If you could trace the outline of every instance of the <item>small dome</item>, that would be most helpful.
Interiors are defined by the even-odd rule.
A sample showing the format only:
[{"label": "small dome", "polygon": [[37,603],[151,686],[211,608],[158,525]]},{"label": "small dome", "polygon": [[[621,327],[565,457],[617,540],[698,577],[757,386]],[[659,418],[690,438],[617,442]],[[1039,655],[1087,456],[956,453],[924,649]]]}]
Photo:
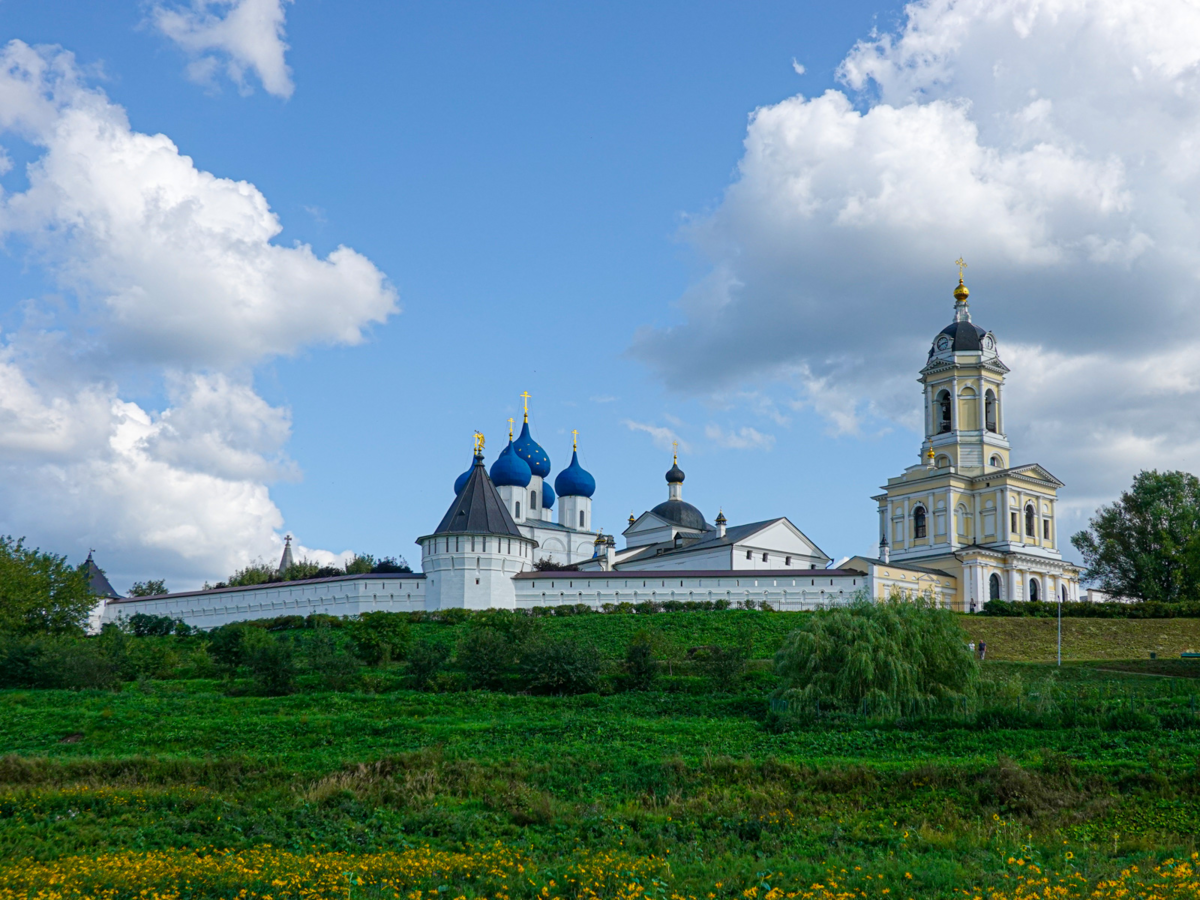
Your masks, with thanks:
[{"label": "small dome", "polygon": [[672,468],[666,473],[666,481],[670,484],[682,483],[685,479],[685,475],[682,469],[678,465],[676,460],[673,464]]},{"label": "small dome", "polygon": [[515,452],[514,445],[511,441],[500,454],[491,469],[490,473],[493,484],[497,486],[511,486],[526,487],[530,482],[532,475],[529,465]]},{"label": "small dome", "polygon": [[541,446],[530,436],[528,421],[525,421],[519,436],[512,445],[514,453],[528,464],[532,474],[545,478],[550,472],[551,466],[548,456]]},{"label": "small dome", "polygon": [[556,495],[554,490],[548,481],[544,481],[542,487],[543,496],[542,497],[542,506],[546,509],[551,509],[555,503]]},{"label": "small dome", "polygon": [[685,528],[700,531],[712,531],[712,527],[706,522],[702,513],[693,505],[682,500],[670,499],[654,507],[651,512],[667,521]]},{"label": "small dome", "polygon": [[596,486],[594,477],[580,466],[577,457],[577,451],[573,451],[572,460],[568,467],[559,473],[555,480],[555,488],[560,496],[580,496],[590,498],[594,493]]},{"label": "small dome", "polygon": [[939,352],[977,352],[984,349],[988,332],[984,329],[969,321],[956,321],[944,328],[935,339],[930,351],[930,355]]}]

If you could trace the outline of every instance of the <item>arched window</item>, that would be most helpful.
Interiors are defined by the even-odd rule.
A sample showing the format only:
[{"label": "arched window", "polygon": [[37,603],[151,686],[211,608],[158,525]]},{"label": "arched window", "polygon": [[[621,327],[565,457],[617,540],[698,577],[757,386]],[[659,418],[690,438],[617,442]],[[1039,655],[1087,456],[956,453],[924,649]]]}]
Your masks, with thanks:
[{"label": "arched window", "polygon": [[999,468],[1003,466],[1002,458],[998,455],[993,455],[990,459],[990,465],[994,467]]},{"label": "arched window", "polygon": [[950,465],[950,457],[944,454],[938,456],[935,461],[936,468],[948,468]]},{"label": "arched window", "polygon": [[1029,599],[1034,602],[1040,601],[1040,586],[1038,580],[1035,578],[1029,578]]},{"label": "arched window", "polygon": [[1067,587],[1065,584],[1061,586],[1061,598],[1064,603],[1068,602],[1068,592]]},{"label": "arched window", "polygon": [[951,397],[948,391],[944,390],[938,394],[936,399],[938,412],[938,433],[949,433],[952,429],[952,404]]},{"label": "arched window", "polygon": [[582,509],[579,512],[579,528],[584,530],[585,524],[585,513]]},{"label": "arched window", "polygon": [[997,412],[996,394],[989,388],[985,395],[985,416],[986,430],[993,433],[997,433]]},{"label": "arched window", "polygon": [[926,512],[922,506],[917,506],[913,512],[913,521],[914,537],[919,539],[927,537],[927,531]]},{"label": "arched window", "polygon": [[992,573],[989,579],[989,600],[1001,600],[1001,581],[998,574]]},{"label": "arched window", "polygon": [[536,490],[531,490],[529,494],[529,507],[531,511],[535,511],[538,507],[537,506],[537,494]]},{"label": "arched window", "polygon": [[1036,537],[1035,526],[1035,511],[1033,505],[1031,504],[1025,508],[1025,534],[1030,537]]},{"label": "arched window", "polygon": [[519,519],[521,518],[521,511],[520,500],[515,501],[515,514],[514,518]]}]

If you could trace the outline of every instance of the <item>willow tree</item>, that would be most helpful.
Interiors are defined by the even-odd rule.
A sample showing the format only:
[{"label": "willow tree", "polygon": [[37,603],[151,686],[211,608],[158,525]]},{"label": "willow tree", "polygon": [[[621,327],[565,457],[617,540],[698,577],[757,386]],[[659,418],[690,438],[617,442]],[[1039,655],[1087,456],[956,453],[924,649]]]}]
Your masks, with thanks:
[{"label": "willow tree", "polygon": [[852,712],[867,709],[877,714],[894,715],[914,708],[930,709],[947,702],[956,702],[973,693],[979,679],[979,666],[968,646],[968,637],[951,611],[936,606],[929,597],[905,599],[894,593],[889,599],[877,603],[861,597],[846,606],[816,612],[790,634],[776,656],[776,670],[783,680],[780,693],[794,709],[835,709]]}]

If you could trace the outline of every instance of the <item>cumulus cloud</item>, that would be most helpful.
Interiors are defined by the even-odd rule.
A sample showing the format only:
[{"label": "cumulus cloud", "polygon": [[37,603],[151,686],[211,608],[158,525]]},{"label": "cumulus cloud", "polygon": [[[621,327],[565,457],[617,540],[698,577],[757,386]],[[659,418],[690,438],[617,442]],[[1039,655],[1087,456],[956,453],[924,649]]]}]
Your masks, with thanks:
[{"label": "cumulus cloud", "polygon": [[293,95],[294,85],[284,57],[289,46],[285,43],[285,5],[292,0],[194,0],[189,7],[155,5],[151,15],[155,27],[182,48],[191,58],[187,71],[190,78],[200,84],[212,84],[221,69],[243,93],[249,93],[246,72],[254,71],[266,92],[285,99]]},{"label": "cumulus cloud", "polygon": [[[27,189],[0,195],[0,237],[61,286],[66,303],[25,303],[25,323],[0,342],[0,532],[27,534],[63,552],[90,546],[107,551],[110,569],[200,582],[279,552],[283,517],[270,498],[268,484],[299,475],[284,449],[290,433],[290,415],[256,395],[251,376],[255,363],[313,345],[359,343],[368,328],[396,311],[396,294],[373,263],[345,246],[321,259],[306,245],[282,247],[271,242],[282,226],[254,185],[200,171],[167,137],[133,131],[122,108],[84,81],[68,52],[13,42],[0,51],[0,137],[15,135],[41,151],[27,169]],[[120,382],[125,375],[160,385],[167,401],[160,410],[123,400]],[[309,557],[331,562],[338,554],[308,549]]]},{"label": "cumulus cloud", "polygon": [[677,445],[678,449],[689,453],[691,449],[690,444],[681,438],[677,432],[668,427],[626,419],[622,423],[631,431],[644,433],[650,436],[655,446],[666,451],[670,451]]},{"label": "cumulus cloud", "polygon": [[705,430],[706,437],[715,444],[720,447],[728,449],[752,449],[769,450],[775,445],[775,436],[762,433],[751,427],[745,426],[738,429],[726,430],[715,424],[708,424]]},{"label": "cumulus cloud", "polygon": [[762,107],[752,115],[737,176],[712,213],[690,219],[683,234],[709,263],[708,272],[679,299],[675,324],[638,333],[631,349],[675,389],[725,395],[748,383],[770,383],[826,417],[835,432],[863,433],[893,422],[915,428],[920,396],[912,380],[936,331],[950,320],[955,256],[966,256],[974,320],[997,333],[1003,357],[1012,368],[1007,418],[1019,459],[1036,458],[1059,471],[1077,496],[1110,496],[1140,465],[1199,464],[1200,422],[1178,413],[1200,401],[1190,360],[1200,351],[1200,215],[1188,200],[1200,187],[1200,9],[1184,0],[922,0],[909,5],[899,31],[871,36],[853,47],[839,68],[842,88]]}]

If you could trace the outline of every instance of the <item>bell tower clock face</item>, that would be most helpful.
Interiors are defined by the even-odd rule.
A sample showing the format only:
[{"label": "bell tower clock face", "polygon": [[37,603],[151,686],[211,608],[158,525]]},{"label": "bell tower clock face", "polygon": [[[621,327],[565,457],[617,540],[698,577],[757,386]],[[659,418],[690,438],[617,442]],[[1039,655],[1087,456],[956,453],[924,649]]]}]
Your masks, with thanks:
[{"label": "bell tower clock face", "polygon": [[943,351],[949,348],[950,344],[950,339],[944,335],[939,337],[936,343],[936,346],[939,351]]},{"label": "bell tower clock face", "polygon": [[987,350],[993,350],[995,347],[995,341],[992,335],[988,334],[984,341],[984,345]]}]

